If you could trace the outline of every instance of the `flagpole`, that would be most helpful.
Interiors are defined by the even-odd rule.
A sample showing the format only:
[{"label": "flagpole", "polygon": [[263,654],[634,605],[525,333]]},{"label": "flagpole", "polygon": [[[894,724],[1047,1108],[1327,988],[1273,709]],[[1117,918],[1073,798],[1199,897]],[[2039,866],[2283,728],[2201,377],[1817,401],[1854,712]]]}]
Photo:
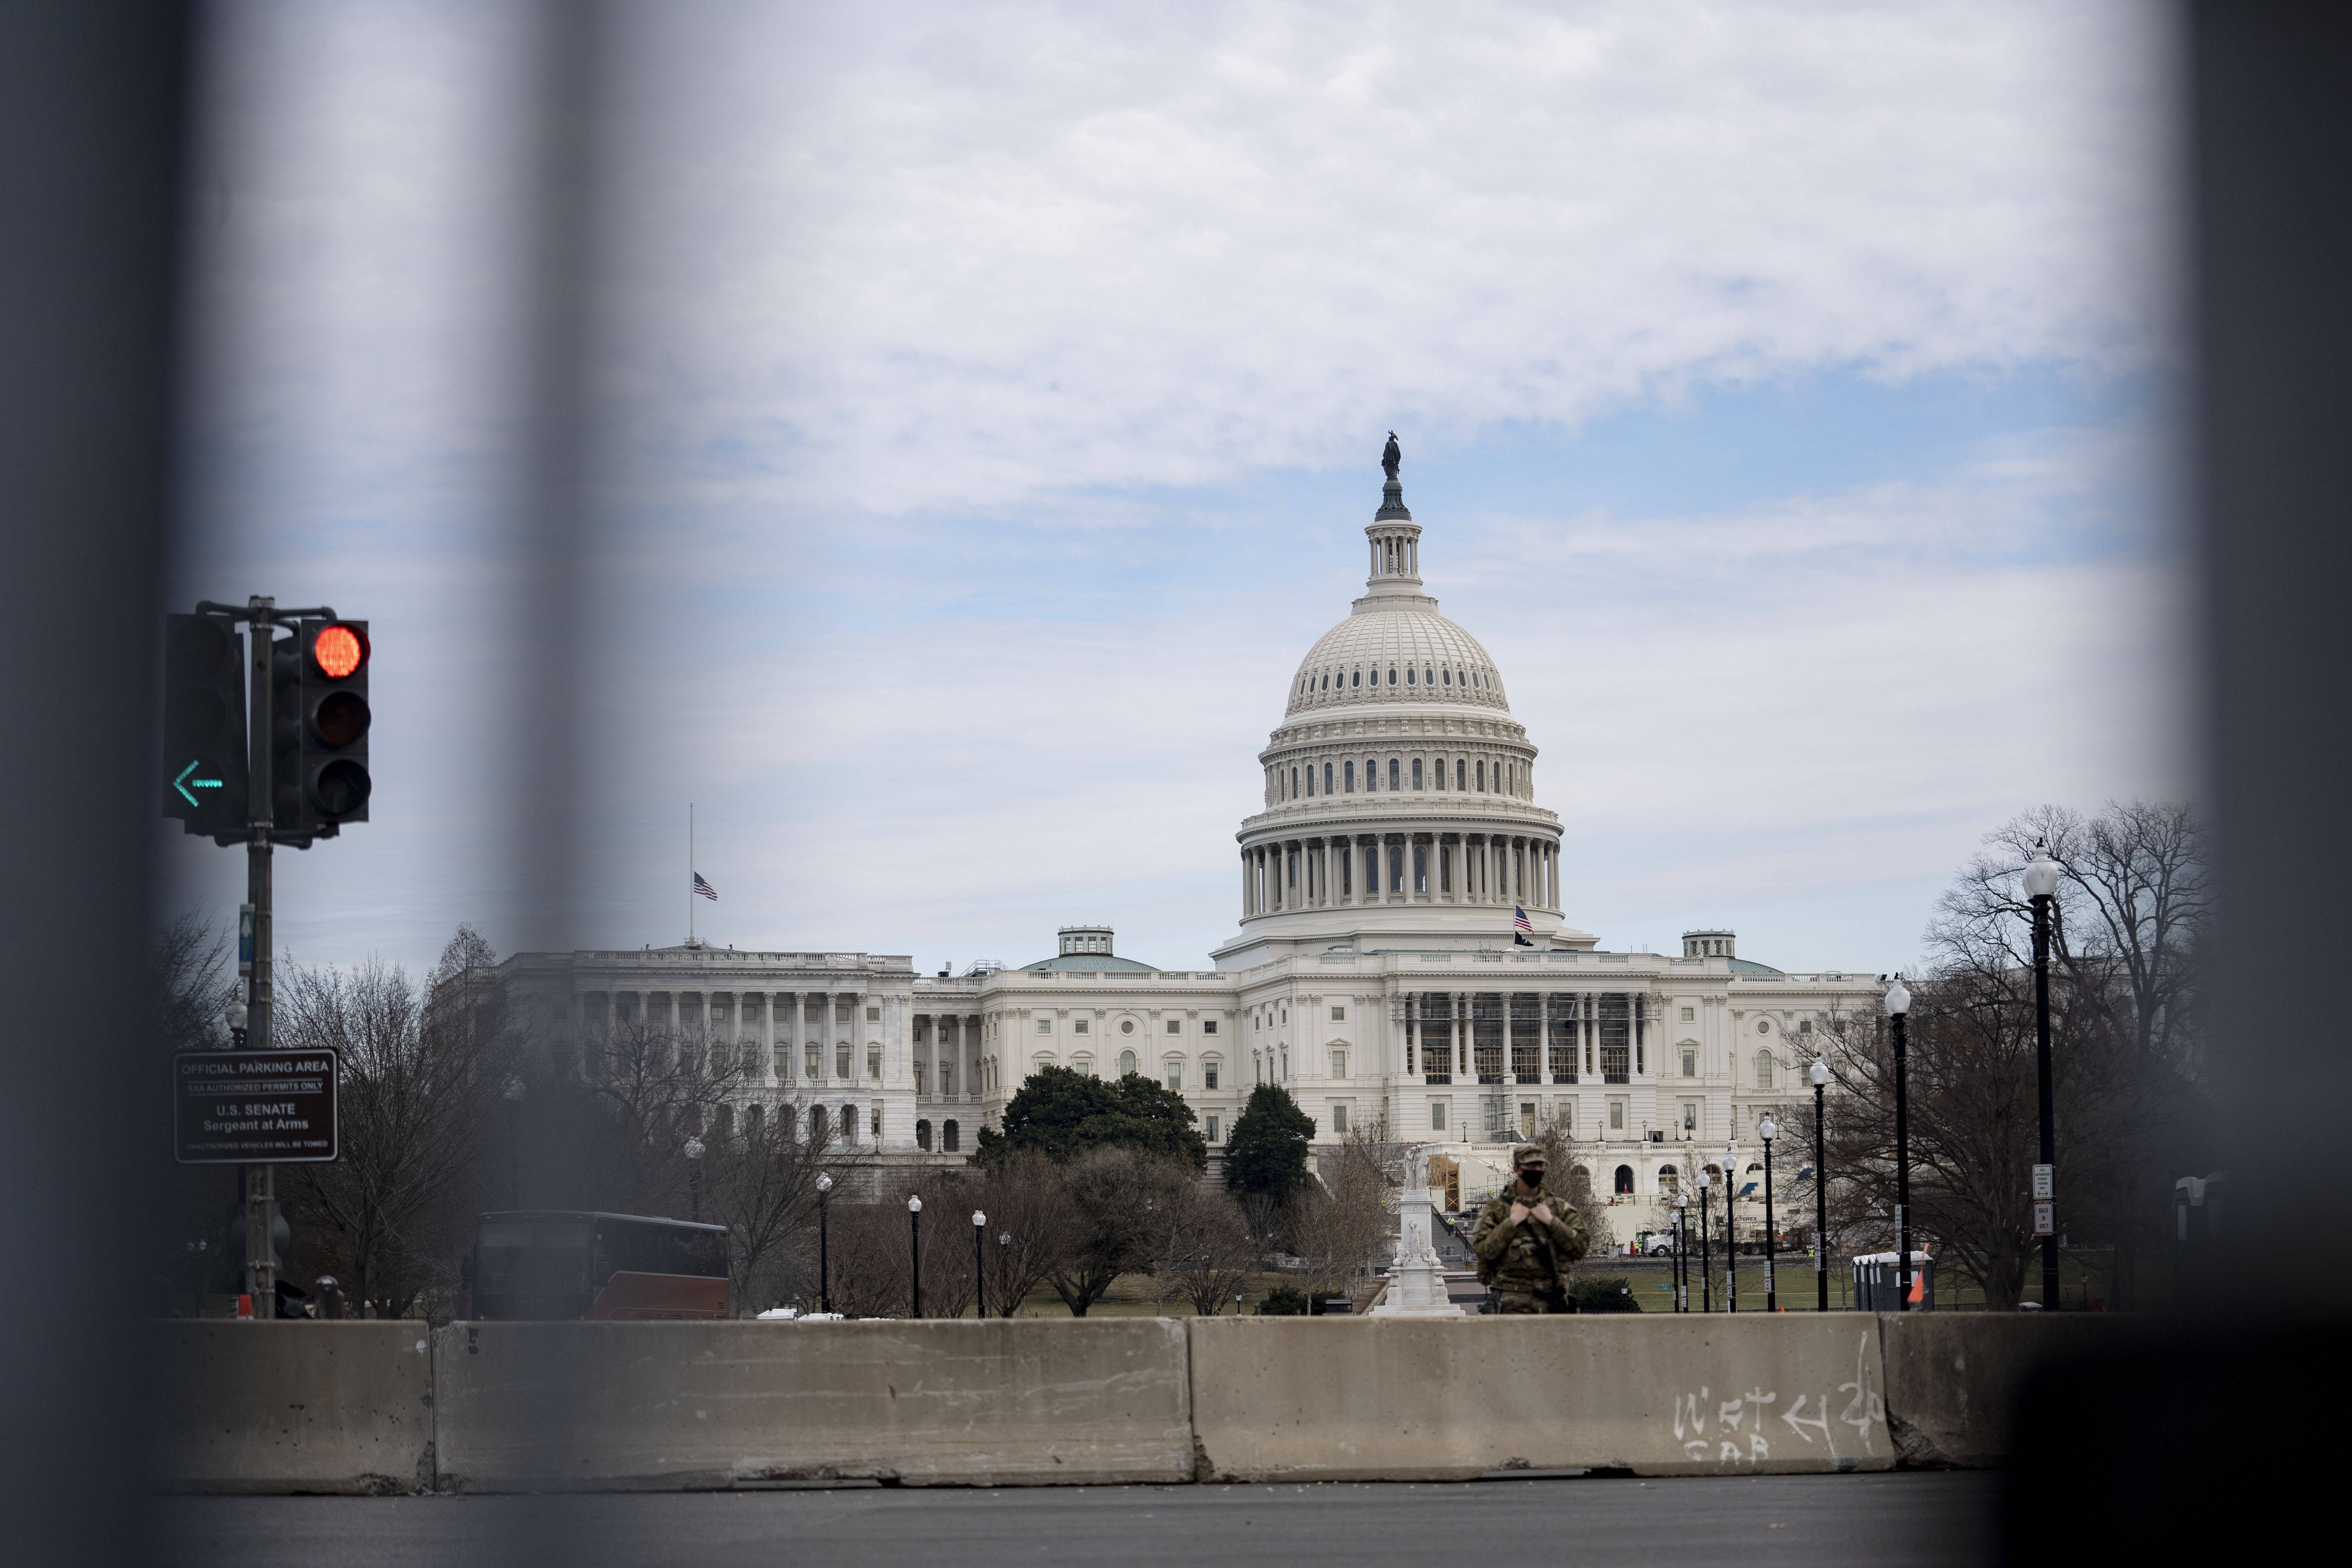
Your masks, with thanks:
[{"label": "flagpole", "polygon": [[694,915],[692,879],[694,874],[694,804],[689,802],[689,884],[688,900],[689,920],[688,947],[692,946],[694,940]]}]

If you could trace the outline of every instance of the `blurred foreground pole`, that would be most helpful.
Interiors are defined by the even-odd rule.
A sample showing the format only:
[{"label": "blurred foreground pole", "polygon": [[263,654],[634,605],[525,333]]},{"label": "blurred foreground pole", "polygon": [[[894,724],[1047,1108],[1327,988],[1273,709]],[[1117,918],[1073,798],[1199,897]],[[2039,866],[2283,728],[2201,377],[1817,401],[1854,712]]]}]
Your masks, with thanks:
[{"label": "blurred foreground pole", "polygon": [[2201,0],[2185,11],[2200,553],[2206,666],[2201,708],[2220,900],[2205,1012],[2211,1087],[2223,1101],[2232,1195],[2213,1242],[2219,1256],[2169,1348],[2075,1368],[2041,1386],[2021,1430],[2005,1537],[2012,1562],[2166,1560],[2211,1525],[2224,1500],[2260,1498],[2263,1539],[2332,1536],[2333,1491],[2311,1485],[2325,1448],[2279,1415],[2335,1383],[2352,1331],[2345,1208],[2305,1200],[2332,1188],[2338,1130],[2352,1088],[2332,973],[2301,978],[2282,966],[2336,920],[2352,878],[2352,804],[2347,804],[2343,715],[2352,710],[2352,624],[2342,601],[2352,570],[2352,6]]},{"label": "blurred foreground pole", "polygon": [[1,1534],[12,1561],[86,1564],[132,1561],[140,1520],[143,1367],[135,1321],[156,1306],[135,1260],[152,1255],[126,1133],[153,1123],[129,1111],[130,1096],[167,1090],[151,1039],[145,952],[159,790],[153,777],[161,562],[165,528],[186,21],[178,5],[121,0],[14,0],[0,8],[0,553],[10,604],[0,622],[9,751],[0,800],[9,829],[0,852],[0,979],[18,1003],[5,1013],[7,1107],[0,1130],[0,1253],[16,1261],[15,1288],[0,1293]]}]

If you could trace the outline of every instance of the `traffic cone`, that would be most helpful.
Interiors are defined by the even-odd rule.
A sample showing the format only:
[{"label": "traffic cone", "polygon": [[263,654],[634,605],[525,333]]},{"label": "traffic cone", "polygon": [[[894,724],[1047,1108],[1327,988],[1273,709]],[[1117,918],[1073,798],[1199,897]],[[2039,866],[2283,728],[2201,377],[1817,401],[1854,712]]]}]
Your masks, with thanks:
[{"label": "traffic cone", "polygon": [[1915,1271],[1907,1299],[1911,1302],[1922,1302],[1925,1279],[1924,1272]]},{"label": "traffic cone", "polygon": [[249,1320],[254,1317],[253,1298],[250,1293],[241,1293],[237,1298],[236,1316],[242,1320]]}]

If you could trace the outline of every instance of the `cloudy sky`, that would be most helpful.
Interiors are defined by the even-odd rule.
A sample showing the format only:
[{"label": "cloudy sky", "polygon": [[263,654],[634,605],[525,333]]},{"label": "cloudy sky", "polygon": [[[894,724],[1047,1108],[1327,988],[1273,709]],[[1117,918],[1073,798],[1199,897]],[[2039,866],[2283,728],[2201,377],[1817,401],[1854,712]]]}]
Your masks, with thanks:
[{"label": "cloudy sky", "polygon": [[[579,610],[593,652],[583,941],[630,947],[685,935],[687,804],[696,804],[702,936],[742,947],[910,952],[921,967],[1043,956],[1061,922],[1110,919],[1127,954],[1192,967],[1234,926],[1234,838],[1298,658],[1360,590],[1381,439],[1398,430],[1431,593],[1495,655],[1536,743],[1539,799],[1564,817],[1568,917],[1612,948],[1672,948],[1686,926],[1735,925],[1744,954],[1790,967],[1890,968],[1914,958],[1937,891],[1987,831],[2023,808],[2186,791],[2171,321],[2168,42],[2136,5],[731,5],[673,0],[621,10],[599,102],[608,188],[596,245],[595,531]],[[425,963],[460,920],[513,946],[530,892],[513,884],[499,673],[517,570],[512,554],[531,33],[517,5],[226,5],[205,82],[211,115],[197,191],[184,595],[319,602],[372,618],[376,646],[373,820],[280,866],[278,938],[298,961]],[[233,910],[243,858],[170,839],[175,902]]]}]

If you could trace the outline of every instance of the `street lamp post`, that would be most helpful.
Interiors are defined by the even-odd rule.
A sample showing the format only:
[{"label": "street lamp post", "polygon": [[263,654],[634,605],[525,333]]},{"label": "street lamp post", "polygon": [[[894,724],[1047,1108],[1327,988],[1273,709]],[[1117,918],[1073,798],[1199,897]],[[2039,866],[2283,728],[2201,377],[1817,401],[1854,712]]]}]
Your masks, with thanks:
[{"label": "street lamp post", "polygon": [[[2054,1138],[2049,992],[2049,957],[2052,906],[2061,876],[2061,868],[2049,855],[2045,840],[2037,843],[2034,860],[2025,869],[2023,882],[2032,905],[2041,1164],[2051,1171],[2050,1197],[2054,1200]],[[2054,1216],[2049,1233],[2040,1237],[2042,1261],[2044,1310],[2059,1309],[2059,1268]],[[2043,1192],[2036,1190],[2034,1199],[2043,1200]]]},{"label": "street lamp post", "polygon": [[1701,1256],[1702,1312],[1712,1313],[1712,1278],[1709,1237],[1711,1227],[1707,1211],[1711,1181],[1702,1169],[1699,1178],[1700,1207],[1699,1240]]},{"label": "street lamp post", "polygon": [[981,1319],[986,1318],[984,1279],[984,1247],[986,1216],[983,1211],[974,1210],[972,1217],[975,1254],[975,1317]]},{"label": "street lamp post", "polygon": [[1009,1286],[1006,1282],[1012,1279],[1009,1263],[1009,1249],[1013,1239],[1010,1231],[1000,1233],[1000,1289],[1007,1289],[1008,1297],[1003,1303],[1006,1309],[1003,1316],[1010,1318],[1017,1313],[1019,1303],[1009,1299]]},{"label": "street lamp post", "polygon": [[1686,1189],[1677,1191],[1675,1197],[1675,1311],[1686,1313],[1688,1310],[1688,1217],[1689,1195]]},{"label": "street lamp post", "polygon": [[1898,1260],[1898,1311],[1908,1310],[1911,1284],[1911,1253],[1909,1204],[1909,1165],[1907,1142],[1906,1019],[1912,997],[1898,974],[1885,998],[1890,1017],[1895,1097],[1896,1216]]},{"label": "street lamp post", "polygon": [[1736,1172],[1738,1154],[1736,1144],[1727,1145],[1725,1160],[1727,1247],[1727,1312],[1737,1313],[1737,1256],[1736,1206],[1738,1188]]},{"label": "street lamp post", "polygon": [[526,1093],[525,1081],[519,1075],[509,1077],[504,1087],[503,1097],[509,1107],[507,1119],[509,1148],[509,1209],[520,1209],[520,1106]]},{"label": "street lamp post", "polygon": [[830,1314],[829,1279],[828,1218],[827,1208],[829,1194],[834,1184],[833,1179],[828,1173],[820,1173],[816,1180],[820,1217],[820,1310]]},{"label": "street lamp post", "polygon": [[1824,1118],[1825,1089],[1830,1074],[1824,1058],[1817,1057],[1809,1072],[1815,1097],[1815,1175],[1816,1203],[1815,1251],[1817,1280],[1817,1310],[1828,1310],[1828,1289],[1826,1265],[1826,1188]]},{"label": "street lamp post", "polygon": [[699,1223],[699,1191],[701,1177],[701,1162],[706,1148],[699,1137],[689,1137],[683,1148],[688,1160],[690,1197],[690,1215],[695,1222]]},{"label": "street lamp post", "polygon": [[910,1318],[922,1317],[920,1292],[919,1220],[922,1204],[919,1195],[910,1195],[908,1200],[908,1208],[910,1215],[911,1261]]},{"label": "street lamp post", "polygon": [[247,1043],[248,1010],[243,1000],[232,999],[225,1009],[225,1019],[231,1037],[232,1048],[244,1049]]},{"label": "street lamp post", "polygon": [[1759,1124],[1759,1135],[1764,1144],[1765,1209],[1766,1216],[1765,1235],[1767,1275],[1767,1312],[1777,1311],[1777,1295],[1775,1271],[1777,1255],[1773,1185],[1772,1145],[1779,1130],[1769,1110]]}]

